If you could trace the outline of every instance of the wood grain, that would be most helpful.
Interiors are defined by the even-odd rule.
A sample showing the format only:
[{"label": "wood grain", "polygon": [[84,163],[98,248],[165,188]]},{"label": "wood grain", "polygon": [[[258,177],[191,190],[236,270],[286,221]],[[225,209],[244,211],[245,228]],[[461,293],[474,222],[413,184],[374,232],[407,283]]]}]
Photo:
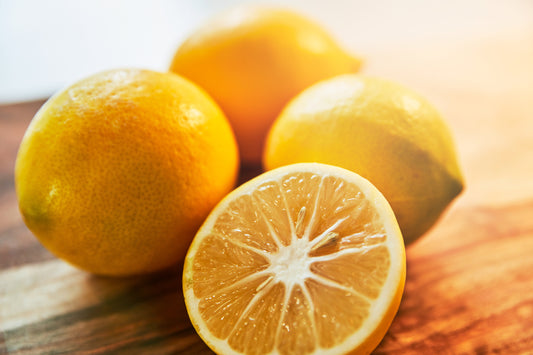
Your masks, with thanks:
[{"label": "wood grain", "polygon": [[[366,73],[392,78],[414,88],[435,102],[449,122],[455,136],[467,183],[466,190],[431,231],[407,250],[408,268],[406,288],[399,313],[375,354],[533,354],[533,105],[533,33],[454,43],[446,47],[419,45],[368,54]],[[179,267],[149,276],[116,279],[94,276],[74,268],[50,255],[26,229],[18,212],[13,181],[13,169],[18,145],[27,125],[43,101],[0,106],[0,354],[78,353],[83,354],[121,353],[130,354],[212,354],[190,326],[181,292]],[[259,167],[243,168],[241,182],[258,173]]]}]

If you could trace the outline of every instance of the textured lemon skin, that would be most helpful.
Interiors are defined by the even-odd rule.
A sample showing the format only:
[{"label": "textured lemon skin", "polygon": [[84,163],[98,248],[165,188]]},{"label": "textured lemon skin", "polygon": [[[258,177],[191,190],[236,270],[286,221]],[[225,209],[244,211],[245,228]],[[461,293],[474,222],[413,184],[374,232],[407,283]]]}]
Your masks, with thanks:
[{"label": "textured lemon skin", "polygon": [[307,89],[290,102],[276,120],[269,133],[264,154],[264,166],[268,170],[284,165],[300,162],[317,162],[335,165],[354,171],[372,182],[385,196],[394,210],[405,241],[408,245],[425,233],[437,220],[447,206],[462,190],[464,184],[450,130],[435,108],[426,100],[412,91],[398,84],[377,78],[354,75],[343,75],[318,83]]},{"label": "textured lemon skin", "polygon": [[19,207],[25,223],[46,248],[59,257],[90,272],[109,275],[126,275],[150,272],[167,267],[183,259],[196,230],[211,209],[235,184],[238,167],[238,155],[235,140],[228,122],[216,104],[197,86],[174,74],[132,69],[103,72],[78,82],[55,95],[37,112],[24,136],[16,159],[15,180]]},{"label": "textured lemon skin", "polygon": [[270,7],[242,6],[218,16],[190,36],[177,50],[170,66],[170,70],[190,79],[205,89],[217,102],[226,114],[235,132],[239,147],[241,159],[245,162],[260,163],[265,137],[270,126],[285,104],[298,93],[315,82],[340,74],[358,71],[361,61],[345,52],[332,37],[321,26],[306,18],[291,11]]}]

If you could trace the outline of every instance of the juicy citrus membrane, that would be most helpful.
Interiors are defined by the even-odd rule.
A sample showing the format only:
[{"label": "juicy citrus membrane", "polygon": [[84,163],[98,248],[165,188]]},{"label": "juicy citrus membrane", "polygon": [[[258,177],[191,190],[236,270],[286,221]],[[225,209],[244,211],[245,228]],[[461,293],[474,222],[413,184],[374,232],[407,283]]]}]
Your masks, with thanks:
[{"label": "juicy citrus membrane", "polygon": [[385,199],[375,187],[357,174],[341,168],[315,163],[288,165],[263,174],[247,182],[224,198],[211,213],[193,240],[185,261],[183,283],[186,304],[192,322],[198,333],[215,352],[223,354],[311,354],[370,353],[382,339],[398,309],[404,285],[406,264],[403,240],[393,212]]},{"label": "juicy citrus membrane", "polygon": [[318,83],[300,93],[284,109],[272,126],[267,139],[264,155],[264,165],[267,170],[294,163],[305,162],[317,162],[339,166],[353,171],[367,179],[381,191],[393,208],[406,243],[411,243],[425,233],[435,222],[452,200],[463,190],[463,180],[450,130],[434,106],[421,96],[400,85],[383,79],[346,74]]},{"label": "juicy citrus membrane", "polygon": [[231,123],[236,135],[242,161],[249,163],[260,163],[264,140],[269,127],[286,103],[301,90],[318,81],[340,74],[358,71],[362,61],[349,54],[319,25],[307,18],[291,11],[272,7],[246,5],[218,15],[192,34],[177,50],[170,66],[171,71],[187,77],[205,89],[221,107]]},{"label": "juicy citrus membrane", "polygon": [[155,271],[172,265],[182,260],[196,231],[215,204],[234,187],[238,170],[237,146],[230,127],[222,112],[206,93],[190,82],[172,73],[161,73],[145,70],[128,69],[107,71],[87,78],[56,94],[36,114],[26,132],[18,153],[15,171],[15,181],[19,207],[26,225],[51,252],[70,263],[94,273],[112,275],[127,275]]}]

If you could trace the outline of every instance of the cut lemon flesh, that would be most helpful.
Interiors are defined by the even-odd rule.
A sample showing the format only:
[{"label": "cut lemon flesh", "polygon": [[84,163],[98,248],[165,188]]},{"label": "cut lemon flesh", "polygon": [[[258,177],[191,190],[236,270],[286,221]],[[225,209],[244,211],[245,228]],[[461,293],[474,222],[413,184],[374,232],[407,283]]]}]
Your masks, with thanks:
[{"label": "cut lemon flesh", "polygon": [[370,353],[381,341],[399,307],[405,280],[405,253],[403,241],[397,222],[387,201],[373,185],[358,175],[345,169],[317,163],[304,163],[286,166],[265,173],[247,182],[231,193],[215,207],[196,235],[186,257],[183,278],[183,291],[191,322],[207,345],[219,354],[319,354]]}]

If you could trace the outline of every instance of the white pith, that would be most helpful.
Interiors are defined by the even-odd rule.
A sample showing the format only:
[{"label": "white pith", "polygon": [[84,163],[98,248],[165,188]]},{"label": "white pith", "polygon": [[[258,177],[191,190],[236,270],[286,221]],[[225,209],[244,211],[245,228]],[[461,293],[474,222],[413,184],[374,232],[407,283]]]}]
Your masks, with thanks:
[{"label": "white pith", "polygon": [[[313,273],[310,268],[311,264],[319,261],[330,260],[339,256],[351,253],[358,253],[364,250],[370,250],[378,245],[358,247],[354,247],[325,255],[319,256],[312,256],[311,252],[329,243],[333,242],[334,232],[335,228],[342,223],[345,219],[340,219],[335,222],[325,231],[318,236],[311,238],[308,227],[303,237],[298,237],[295,232],[298,224],[293,224],[293,232],[290,244],[286,246],[282,245],[278,237],[274,233],[274,237],[277,242],[278,248],[277,252],[273,253],[262,253],[269,261],[269,267],[263,271],[254,274],[246,281],[267,276],[267,278],[257,287],[258,295],[257,299],[262,294],[258,291],[267,290],[275,284],[280,282],[284,284],[286,288],[285,294],[289,296],[295,286],[300,286],[304,293],[307,293],[305,281],[309,279],[313,279],[320,283],[360,295],[361,297],[366,298],[358,292]],[[308,225],[313,225],[314,221],[313,216]]]}]

